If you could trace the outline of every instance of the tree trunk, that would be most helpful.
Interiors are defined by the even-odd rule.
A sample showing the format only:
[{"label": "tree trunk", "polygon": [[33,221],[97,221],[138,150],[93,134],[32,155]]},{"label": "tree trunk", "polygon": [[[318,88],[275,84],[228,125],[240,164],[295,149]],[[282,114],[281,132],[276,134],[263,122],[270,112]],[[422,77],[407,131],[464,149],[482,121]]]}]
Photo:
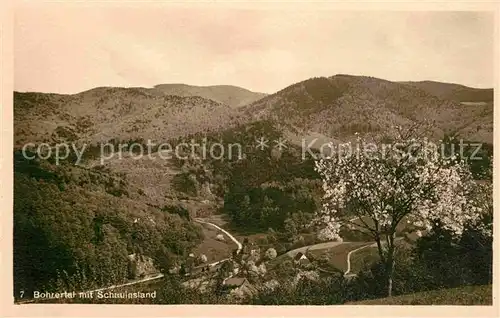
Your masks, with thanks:
[{"label": "tree trunk", "polygon": [[375,238],[377,245],[381,262],[384,267],[385,280],[387,291],[387,296],[390,297],[392,296],[393,283],[393,279],[394,263],[395,263],[394,256],[394,246],[395,232],[391,235],[386,236],[386,248],[384,249],[381,238],[377,235]]},{"label": "tree trunk", "polygon": [[383,264],[385,264],[385,260],[384,251],[382,245],[381,240],[379,236],[376,236],[375,239],[377,246],[379,254],[380,259]]},{"label": "tree trunk", "polygon": [[393,275],[395,262],[394,255],[395,248],[394,243],[395,233],[387,237],[388,241],[387,242],[388,246],[387,251],[386,266],[387,288],[387,296],[390,297],[392,296],[393,282]]},{"label": "tree trunk", "polygon": [[[387,296],[390,297],[392,296],[393,280],[392,275],[393,277],[394,260],[391,260],[390,263],[387,264]],[[389,258],[388,261],[389,263]]]}]

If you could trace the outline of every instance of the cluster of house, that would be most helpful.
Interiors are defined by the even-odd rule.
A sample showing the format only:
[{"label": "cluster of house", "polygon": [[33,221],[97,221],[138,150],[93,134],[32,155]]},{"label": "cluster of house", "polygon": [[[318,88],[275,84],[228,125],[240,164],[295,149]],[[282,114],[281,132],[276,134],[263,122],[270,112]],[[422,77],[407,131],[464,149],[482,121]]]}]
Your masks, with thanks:
[{"label": "cluster of house", "polygon": [[[230,292],[234,294],[245,295],[250,295],[256,292],[256,288],[249,282],[247,278],[241,277],[232,277],[224,280],[224,285],[233,290]],[[306,266],[312,263],[303,252],[298,252],[293,259],[295,264],[299,266]]]},{"label": "cluster of house", "polygon": [[246,295],[252,295],[257,291],[255,287],[249,282],[247,278],[241,277],[231,277],[224,281],[224,286],[225,286],[229,289],[231,289],[231,294],[242,297]]},{"label": "cluster of house", "polygon": [[[254,294],[258,291],[247,278],[246,275],[240,275],[244,272],[259,276],[265,275],[266,271],[264,260],[272,259],[276,257],[276,251],[272,248],[268,249],[264,255],[261,256],[260,247],[253,243],[245,240],[240,253],[235,253],[232,258],[212,264],[207,264],[206,256],[203,260],[201,254],[199,258],[191,253],[183,266],[186,276],[197,276],[197,274],[212,273],[216,272],[220,266],[227,262],[230,262],[228,277],[224,279],[223,284],[228,290],[230,295],[237,297],[242,295],[242,297]],[[306,266],[312,263],[303,252],[299,252],[293,257],[294,263],[298,266]],[[224,241],[225,237],[219,233],[215,240]]]}]

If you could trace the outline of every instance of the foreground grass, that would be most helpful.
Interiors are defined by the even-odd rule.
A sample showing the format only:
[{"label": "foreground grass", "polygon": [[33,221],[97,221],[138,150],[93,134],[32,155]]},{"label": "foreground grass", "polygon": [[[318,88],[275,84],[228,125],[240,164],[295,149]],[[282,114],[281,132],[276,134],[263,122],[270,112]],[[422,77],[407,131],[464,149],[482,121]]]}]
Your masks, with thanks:
[{"label": "foreground grass", "polygon": [[436,290],[392,297],[359,301],[355,302],[347,303],[347,305],[492,305],[492,285],[483,285],[481,286],[466,286],[449,289]]}]

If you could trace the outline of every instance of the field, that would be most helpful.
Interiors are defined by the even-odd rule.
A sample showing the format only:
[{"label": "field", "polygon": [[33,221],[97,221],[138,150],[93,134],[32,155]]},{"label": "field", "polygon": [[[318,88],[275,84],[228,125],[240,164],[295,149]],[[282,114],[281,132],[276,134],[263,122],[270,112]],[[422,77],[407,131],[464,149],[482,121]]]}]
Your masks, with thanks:
[{"label": "field", "polygon": [[[347,241],[359,242],[364,241],[372,241],[373,239],[368,233],[368,231],[363,227],[365,227],[364,223],[370,227],[374,227],[373,220],[369,217],[363,217],[363,222],[359,218],[351,220],[351,222],[356,229],[354,230],[349,229],[346,227],[342,228],[340,234],[346,242]],[[406,234],[406,233],[410,233],[416,230],[416,228],[407,223],[404,217],[399,223],[396,229],[396,236],[402,236]]]},{"label": "field", "polygon": [[430,291],[392,297],[378,299],[374,299],[348,303],[346,305],[492,305],[492,285],[484,285],[482,286],[467,286],[456,288]]},{"label": "field", "polygon": [[369,268],[369,266],[379,260],[378,250],[376,246],[370,246],[351,254],[351,272],[356,273],[360,272],[361,270]]},{"label": "field", "polygon": [[319,259],[323,257],[327,257],[328,261],[327,263],[329,267],[335,268],[343,271],[347,271],[347,256],[349,252],[358,248],[373,243],[369,242],[346,242],[330,248],[319,250],[313,250],[309,252],[315,259]]},{"label": "field", "polygon": [[[210,263],[224,259],[230,257],[232,254],[233,250],[237,248],[236,244],[226,235],[221,232],[215,228],[207,224],[199,224],[203,231],[205,238],[202,243],[195,248],[193,251],[196,257],[202,254],[207,255],[208,263]],[[216,239],[217,234],[222,234],[224,237],[224,241],[220,241]]]}]

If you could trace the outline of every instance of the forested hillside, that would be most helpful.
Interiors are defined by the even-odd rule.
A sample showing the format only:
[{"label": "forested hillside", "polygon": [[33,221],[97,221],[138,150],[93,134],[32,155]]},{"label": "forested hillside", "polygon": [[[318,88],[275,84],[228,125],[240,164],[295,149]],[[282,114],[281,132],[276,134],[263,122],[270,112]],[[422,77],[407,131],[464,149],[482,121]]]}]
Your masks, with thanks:
[{"label": "forested hillside", "polygon": [[[439,138],[445,134],[458,134],[462,138],[492,143],[493,107],[492,102],[473,106],[462,105],[454,96],[451,100],[442,94],[433,94],[435,90],[426,90],[427,86],[401,83],[370,77],[338,74],[334,76],[314,78],[297,83],[244,107],[247,115],[256,118],[272,118],[302,138],[313,133],[319,133],[338,140],[350,139],[356,132],[376,137],[394,134],[396,126],[409,126],[419,123],[428,122],[432,127],[430,134],[435,138]],[[479,91],[478,89],[468,88],[469,95]]]},{"label": "forested hillside", "polygon": [[128,262],[128,255],[134,254],[154,259],[158,269],[167,269],[186,256],[203,238],[199,228],[185,218],[165,212],[128,197],[126,180],[121,177],[96,170],[91,170],[70,166],[55,167],[45,162],[27,161],[19,153],[15,153],[14,188],[14,274],[16,291],[23,290],[27,292],[35,290],[81,290],[124,281],[129,277]]},{"label": "forested hillside", "polygon": [[78,141],[91,143],[104,142],[113,139],[127,140],[140,138],[161,141],[200,131],[207,131],[225,128],[239,121],[237,113],[224,104],[197,96],[184,97],[164,94],[160,90],[141,88],[110,88],[103,87],[71,95],[36,93],[14,93],[15,141],[15,145],[19,146],[26,142],[73,142]]}]

